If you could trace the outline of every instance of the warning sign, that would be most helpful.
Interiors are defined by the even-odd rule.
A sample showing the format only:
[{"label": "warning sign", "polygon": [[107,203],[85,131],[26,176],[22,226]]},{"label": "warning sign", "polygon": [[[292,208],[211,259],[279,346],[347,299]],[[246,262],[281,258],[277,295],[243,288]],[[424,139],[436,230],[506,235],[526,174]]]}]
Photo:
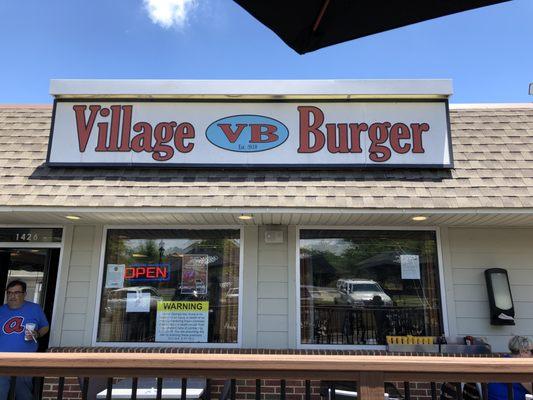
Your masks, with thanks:
[{"label": "warning sign", "polygon": [[158,301],[157,306],[156,335],[156,342],[173,342],[180,343],[207,342],[208,338],[208,328],[209,302],[205,301]]}]

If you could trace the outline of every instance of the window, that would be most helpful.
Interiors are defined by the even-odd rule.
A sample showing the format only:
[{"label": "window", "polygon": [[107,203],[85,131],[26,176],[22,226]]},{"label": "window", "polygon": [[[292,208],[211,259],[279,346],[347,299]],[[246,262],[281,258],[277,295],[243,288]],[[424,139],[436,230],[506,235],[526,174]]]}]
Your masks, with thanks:
[{"label": "window", "polygon": [[386,344],[386,336],[440,336],[443,332],[442,327],[436,235],[434,231],[322,230],[300,230],[300,292],[301,344]]},{"label": "window", "polygon": [[237,343],[240,258],[240,230],[112,229],[107,232],[102,291],[97,338],[98,342]]}]

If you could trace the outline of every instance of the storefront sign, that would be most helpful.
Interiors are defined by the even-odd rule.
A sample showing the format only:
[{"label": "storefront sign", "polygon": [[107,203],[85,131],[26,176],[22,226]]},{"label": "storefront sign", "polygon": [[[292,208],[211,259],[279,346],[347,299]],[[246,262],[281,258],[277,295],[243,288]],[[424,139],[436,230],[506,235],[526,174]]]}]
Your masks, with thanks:
[{"label": "storefront sign", "polygon": [[291,102],[210,102],[134,101],[98,102],[69,100],[57,100],[54,115],[47,163],[52,166],[124,166],[128,165],[198,167],[212,166],[235,167],[393,167],[453,167],[446,101],[359,101],[303,103]]},{"label": "storefront sign", "polygon": [[182,343],[207,342],[208,338],[208,328],[209,302],[195,301],[158,301],[157,306],[156,333],[156,342],[169,342]]},{"label": "storefront sign", "polygon": [[133,264],[125,268],[124,273],[124,279],[128,279],[130,282],[147,281],[168,281],[170,278],[170,274],[169,272],[170,268],[170,264]]}]

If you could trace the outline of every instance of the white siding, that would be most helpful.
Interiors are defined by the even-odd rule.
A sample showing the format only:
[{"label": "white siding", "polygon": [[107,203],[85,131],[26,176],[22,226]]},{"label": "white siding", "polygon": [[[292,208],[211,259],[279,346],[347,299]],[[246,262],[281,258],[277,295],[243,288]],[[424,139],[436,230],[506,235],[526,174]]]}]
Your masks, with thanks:
[{"label": "white siding", "polygon": [[[494,229],[472,228],[448,228],[447,249],[449,266],[452,278],[451,285],[447,283],[447,293],[452,295],[449,301],[453,302],[454,313],[449,313],[449,318],[456,318],[449,324],[455,328],[451,333],[458,336],[473,335],[486,337],[494,351],[507,351],[507,343],[510,336],[515,334],[533,336],[533,229],[500,228]],[[488,300],[484,274],[485,268],[503,267],[508,271],[515,307],[517,321],[515,326],[494,326],[490,325]]]},{"label": "white siding", "polygon": [[257,279],[258,275],[257,264],[257,250],[258,230],[257,226],[248,226],[244,228],[244,236],[242,246],[244,246],[243,259],[243,265],[240,266],[243,279],[243,286],[241,303],[242,309],[241,317],[242,341],[242,347],[247,348],[253,348],[257,347],[258,336],[257,335],[257,309],[258,305],[257,296]]},{"label": "white siding", "polygon": [[98,274],[98,269],[101,239],[101,227],[95,226],[76,226],[66,230],[67,238],[65,242],[64,256],[58,280],[59,286],[54,320],[58,323],[54,328],[57,332],[53,338],[53,345],[66,346],[85,346],[91,344],[91,339],[95,306],[95,298]]},{"label": "white siding", "polygon": [[[257,252],[258,256],[257,305],[257,348],[286,348],[290,346],[289,337],[289,297],[288,234],[287,227],[279,226],[260,226],[258,232]],[[283,230],[283,243],[271,244],[265,242],[265,230]]]}]

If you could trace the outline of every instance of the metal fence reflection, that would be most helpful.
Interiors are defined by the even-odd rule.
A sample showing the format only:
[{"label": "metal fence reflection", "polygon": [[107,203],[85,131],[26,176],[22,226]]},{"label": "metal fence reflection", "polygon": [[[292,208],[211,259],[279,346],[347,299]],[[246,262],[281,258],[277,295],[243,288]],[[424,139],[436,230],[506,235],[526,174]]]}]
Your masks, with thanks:
[{"label": "metal fence reflection", "polygon": [[382,345],[386,344],[386,336],[390,335],[437,336],[441,334],[438,321],[435,317],[439,310],[430,308],[414,307],[383,307],[367,306],[363,307],[337,306],[308,306],[302,305],[301,312],[301,323],[302,343],[327,344],[365,344],[369,345],[376,344]]}]

